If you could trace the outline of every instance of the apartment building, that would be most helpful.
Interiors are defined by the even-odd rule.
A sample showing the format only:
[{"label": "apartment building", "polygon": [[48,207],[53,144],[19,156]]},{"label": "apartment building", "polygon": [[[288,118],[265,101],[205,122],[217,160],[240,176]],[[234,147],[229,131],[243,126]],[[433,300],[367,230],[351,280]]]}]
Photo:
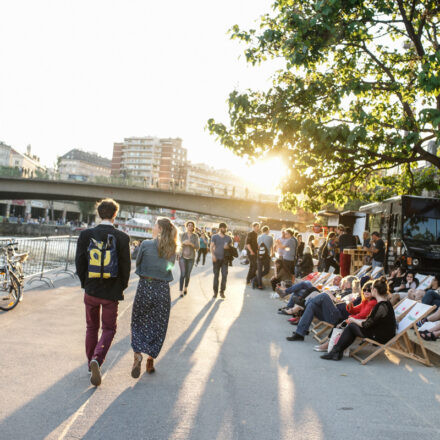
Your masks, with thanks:
[{"label": "apartment building", "polygon": [[61,180],[69,180],[86,181],[91,180],[96,177],[110,177],[111,173],[111,162],[109,159],[102,157],[95,153],[83,151],[79,149],[73,149],[62,156],[58,158],[58,172]]},{"label": "apartment building", "polygon": [[32,154],[31,147],[30,145],[27,146],[26,153],[22,153],[10,146],[0,141],[0,166],[10,168],[14,168],[20,171],[23,177],[37,177],[39,172],[44,173],[46,169],[40,162],[40,160],[38,156]]},{"label": "apartment building", "polygon": [[112,176],[130,178],[143,181],[146,186],[155,187],[164,189],[177,188],[184,189],[186,180],[186,171],[187,151],[182,145],[182,140],[179,138],[159,138],[151,136],[145,137],[135,137],[125,138],[123,143],[114,143],[111,172]]}]

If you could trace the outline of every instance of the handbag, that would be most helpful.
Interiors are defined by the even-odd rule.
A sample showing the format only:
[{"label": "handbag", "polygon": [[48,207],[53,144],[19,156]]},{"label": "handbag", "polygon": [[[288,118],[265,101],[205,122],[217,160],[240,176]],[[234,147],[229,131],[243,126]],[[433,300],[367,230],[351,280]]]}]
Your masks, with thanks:
[{"label": "handbag", "polygon": [[334,328],[332,332],[331,338],[330,338],[328,346],[328,352],[331,352],[332,348],[333,350],[334,345],[336,345],[339,340],[342,333],[343,333],[344,329],[340,328]]}]

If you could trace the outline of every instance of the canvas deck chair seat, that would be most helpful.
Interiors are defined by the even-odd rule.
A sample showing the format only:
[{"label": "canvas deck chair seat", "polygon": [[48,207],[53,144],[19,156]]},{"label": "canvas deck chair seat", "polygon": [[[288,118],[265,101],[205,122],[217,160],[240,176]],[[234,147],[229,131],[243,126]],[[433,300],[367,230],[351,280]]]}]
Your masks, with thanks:
[{"label": "canvas deck chair seat", "polygon": [[318,286],[316,285],[321,284],[331,275],[329,273],[323,272],[315,279],[311,281],[314,286]]},{"label": "canvas deck chair seat", "polygon": [[373,269],[371,273],[369,274],[372,280],[373,278],[373,280],[377,279],[384,274],[384,268],[382,267],[375,267],[377,268]]},{"label": "canvas deck chair seat", "polygon": [[[403,316],[396,316],[396,320],[400,319],[396,334],[391,340],[384,344],[368,338],[363,339],[361,343],[350,355],[364,365],[377,356],[387,350],[393,353],[407,357],[431,367],[431,363],[423,342],[418,330],[416,323],[422,319],[430,315],[437,307],[415,302],[408,310],[402,311]],[[422,353],[421,355],[415,354],[414,345],[410,340],[408,336],[408,331],[414,330]],[[373,347],[374,351],[365,358],[360,357],[358,353],[369,346]],[[406,299],[396,305],[396,308],[405,303]]]},{"label": "canvas deck chair seat", "polygon": [[358,271],[354,273],[354,277],[355,276],[360,279],[361,278],[364,276],[366,276],[371,270],[371,265],[363,265]]}]

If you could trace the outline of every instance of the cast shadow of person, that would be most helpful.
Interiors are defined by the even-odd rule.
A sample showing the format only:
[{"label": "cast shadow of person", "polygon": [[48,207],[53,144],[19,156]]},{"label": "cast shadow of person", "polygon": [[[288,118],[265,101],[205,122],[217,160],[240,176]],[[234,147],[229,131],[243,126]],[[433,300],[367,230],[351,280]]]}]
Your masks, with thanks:
[{"label": "cast shadow of person", "polygon": [[[165,439],[170,438],[201,439],[213,438],[228,439],[280,438],[278,407],[278,393],[279,383],[275,365],[269,361],[274,334],[261,335],[261,304],[253,300],[252,296],[243,295],[243,305],[238,315],[227,330],[223,341],[219,339],[219,332],[215,331],[205,334],[222,302],[216,301],[206,317],[203,323],[186,346],[182,348],[195,328],[194,323],[181,335],[158,363],[156,377],[144,374],[134,386],[123,393],[112,403],[85,435],[83,439],[120,438],[114,432],[116,419],[124,429],[119,432],[127,438],[142,436],[149,439]],[[208,376],[204,370],[192,371],[194,362],[191,358],[204,337],[209,339],[209,343],[218,347],[212,363],[207,360]],[[268,400],[274,409],[268,418]],[[195,392],[190,391],[193,383]],[[188,392],[187,396],[181,393]]]}]

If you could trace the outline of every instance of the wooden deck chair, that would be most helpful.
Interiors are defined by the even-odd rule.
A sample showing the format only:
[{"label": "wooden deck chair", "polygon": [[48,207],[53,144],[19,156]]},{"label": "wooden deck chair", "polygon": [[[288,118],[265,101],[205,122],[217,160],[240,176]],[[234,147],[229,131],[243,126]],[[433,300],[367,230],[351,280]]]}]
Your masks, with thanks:
[{"label": "wooden deck chair", "polygon": [[417,273],[416,272],[415,277],[418,281],[419,285],[423,283],[423,281],[429,276],[422,274]]},{"label": "wooden deck chair", "polygon": [[417,288],[417,290],[425,290],[429,289],[431,285],[434,278],[434,276],[430,275],[429,275],[421,282],[419,284]]},{"label": "wooden deck chair", "polygon": [[401,300],[394,306],[394,311],[397,323],[398,322],[399,323],[410,311],[417,303],[417,302],[408,298],[405,298]]},{"label": "wooden deck chair", "polygon": [[325,333],[331,331],[334,327],[334,325],[329,323],[325,321],[319,321],[316,317],[313,323],[313,327],[311,327],[310,331],[313,337],[319,344],[323,344],[325,342],[329,339],[329,333],[327,334]]},{"label": "wooden deck chair", "polygon": [[323,272],[323,273],[311,283],[315,286],[316,286],[320,284],[323,284],[328,277],[330,277],[330,274],[326,272]]},{"label": "wooden deck chair", "polygon": [[376,267],[371,273],[370,275],[371,279],[375,280],[376,279],[383,275],[384,271],[383,267]]},{"label": "wooden deck chair", "polygon": [[[417,302],[409,311],[404,318],[400,320],[396,334],[391,340],[384,344],[378,342],[368,338],[363,339],[361,343],[350,355],[359,361],[364,365],[381,353],[387,350],[393,353],[407,357],[431,367],[431,363],[416,324],[417,322],[431,314],[435,310],[436,306],[431,306]],[[414,347],[407,334],[410,329],[414,329],[422,352],[421,357],[414,352]],[[368,346],[372,346],[376,349],[366,358],[361,358],[357,353]]]},{"label": "wooden deck chair", "polygon": [[322,285],[323,288],[327,287],[332,285],[333,281],[336,277],[338,275],[334,274],[330,274],[328,278],[326,279]]},{"label": "wooden deck chair", "polygon": [[361,278],[367,274],[370,270],[371,269],[371,265],[365,265],[363,266],[353,275],[360,279]]}]

